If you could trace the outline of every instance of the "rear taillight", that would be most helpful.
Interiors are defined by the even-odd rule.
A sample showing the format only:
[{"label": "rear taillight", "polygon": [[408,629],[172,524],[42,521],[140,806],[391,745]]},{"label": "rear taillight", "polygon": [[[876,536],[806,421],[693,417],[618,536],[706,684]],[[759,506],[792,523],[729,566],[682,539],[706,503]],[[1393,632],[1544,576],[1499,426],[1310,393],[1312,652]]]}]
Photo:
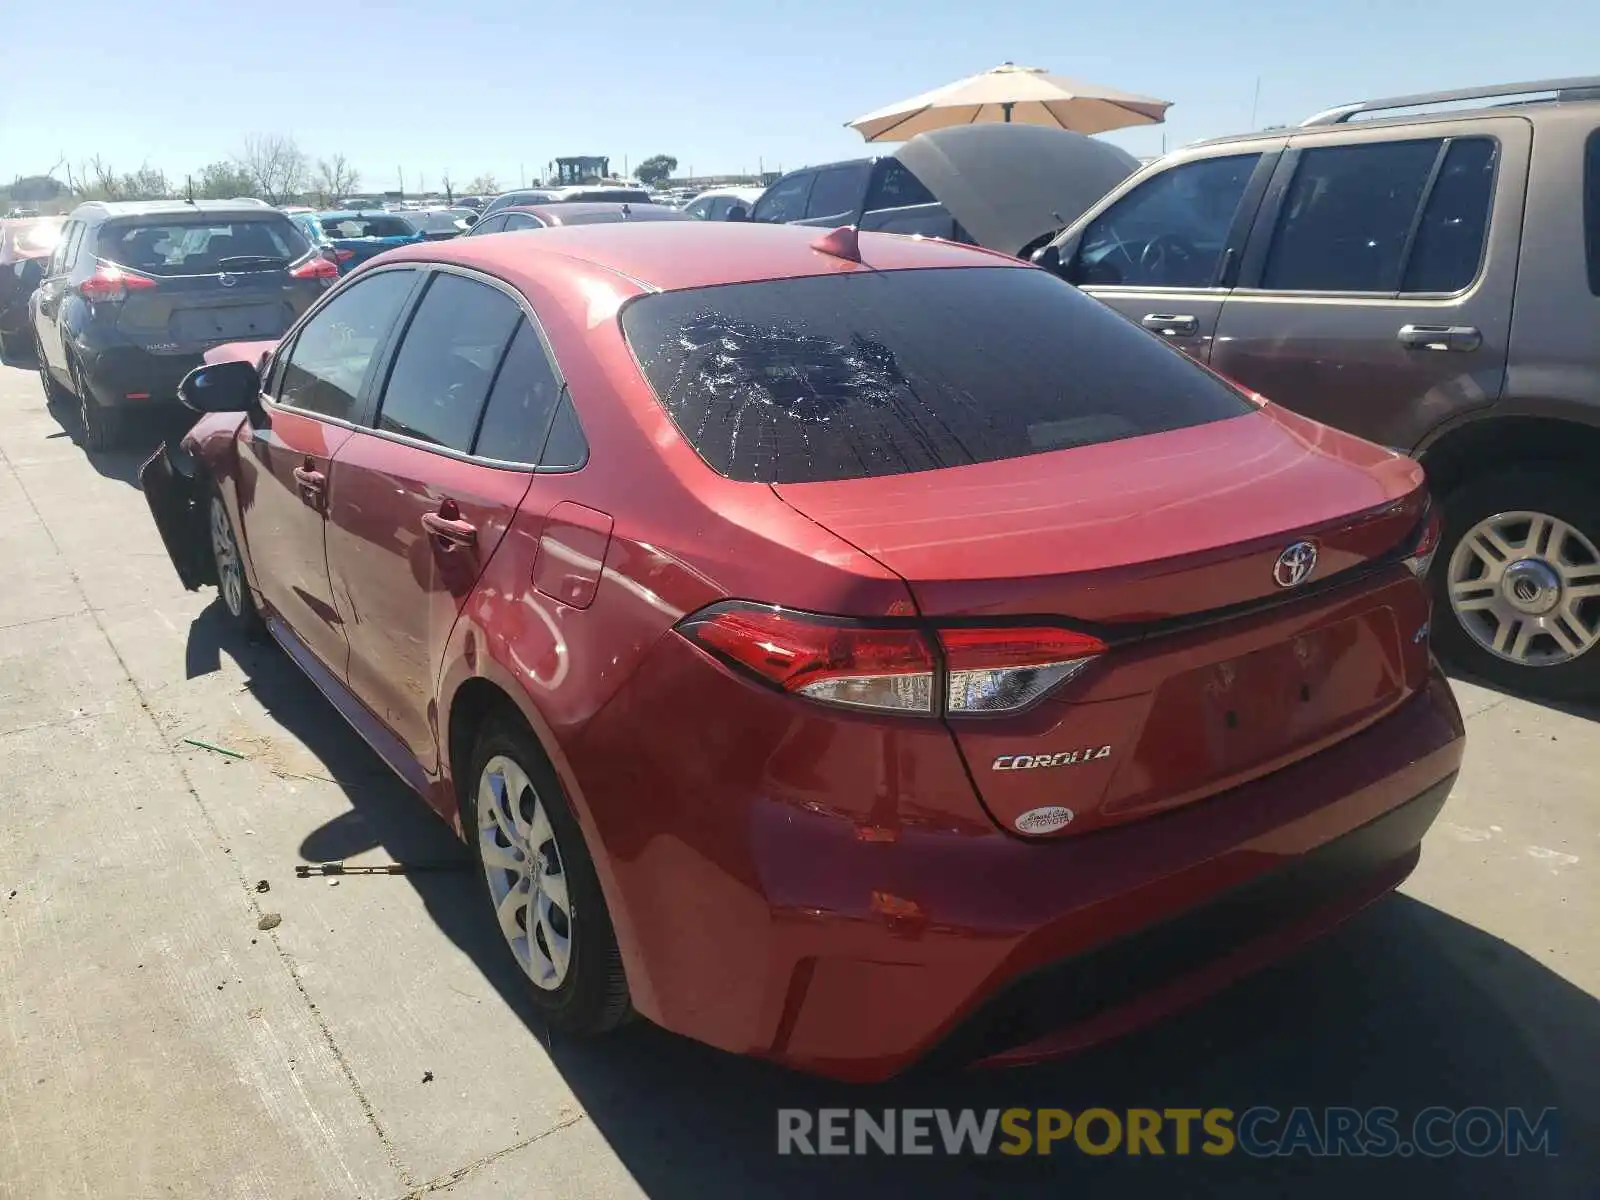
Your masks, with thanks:
[{"label": "rear taillight", "polygon": [[775,607],[732,601],[707,608],[679,623],[678,631],[714,656],[784,691],[829,705],[913,715],[985,715],[1017,711],[1072,677],[1107,646],[1096,637],[1054,628],[922,628],[802,613]]},{"label": "rear taillight", "polygon": [[352,249],[334,249],[335,258],[337,262],[342,263],[350,261],[355,257],[355,253]]},{"label": "rear taillight", "polygon": [[1080,672],[1093,658],[1107,650],[1101,639],[1075,631],[1046,627],[1028,628],[946,628],[939,631],[947,668],[946,711],[953,715],[1009,712],[1023,707]]},{"label": "rear taillight", "polygon": [[320,256],[315,256],[292,268],[288,272],[291,277],[298,279],[333,279],[338,277],[338,268],[332,261]]},{"label": "rear taillight", "polygon": [[1442,535],[1442,520],[1438,509],[1430,504],[1419,529],[1403,560],[1408,569],[1419,578],[1425,578],[1428,574],[1440,543]]},{"label": "rear taillight", "polygon": [[156,282],[148,277],[127,271],[112,263],[98,262],[94,273],[79,284],[77,290],[84,299],[97,303],[121,300],[131,291],[152,289],[157,286]]}]

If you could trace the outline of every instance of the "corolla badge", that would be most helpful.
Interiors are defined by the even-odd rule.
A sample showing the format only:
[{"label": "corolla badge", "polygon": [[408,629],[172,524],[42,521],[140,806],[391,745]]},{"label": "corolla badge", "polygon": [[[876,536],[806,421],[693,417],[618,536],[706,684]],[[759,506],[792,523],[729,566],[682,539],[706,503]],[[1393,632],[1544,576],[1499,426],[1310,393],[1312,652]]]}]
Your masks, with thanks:
[{"label": "corolla badge", "polygon": [[991,765],[993,770],[999,771],[1020,770],[1059,767],[1078,764],[1111,757],[1112,749],[1111,745],[1103,745],[1097,748],[1092,746],[1080,750],[1064,751],[1051,754],[1030,755],[1026,754],[998,756]]},{"label": "corolla badge", "polygon": [[1299,585],[1310,576],[1316,565],[1318,553],[1315,543],[1308,541],[1300,541],[1287,546],[1278,557],[1273,569],[1274,582],[1281,588],[1289,588]]},{"label": "corolla badge", "polygon": [[1075,814],[1070,808],[1059,806],[1046,806],[1024,812],[1015,819],[1014,826],[1019,832],[1027,834],[1047,834],[1063,828],[1074,820]]}]

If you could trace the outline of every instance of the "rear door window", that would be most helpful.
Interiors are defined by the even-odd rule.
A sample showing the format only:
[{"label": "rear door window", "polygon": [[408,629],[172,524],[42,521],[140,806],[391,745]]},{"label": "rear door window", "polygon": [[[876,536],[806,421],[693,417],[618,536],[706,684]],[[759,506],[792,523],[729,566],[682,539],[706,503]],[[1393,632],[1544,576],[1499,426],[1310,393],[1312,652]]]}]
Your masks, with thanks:
[{"label": "rear door window", "polygon": [[500,214],[480,220],[470,231],[475,235],[485,235],[501,231],[506,228],[507,214]]},{"label": "rear door window", "polygon": [[153,276],[201,275],[286,267],[309,251],[307,240],[287,217],[216,220],[112,220],[101,227],[96,240],[97,257]]},{"label": "rear door window", "polygon": [[751,219],[762,222],[783,223],[801,220],[805,215],[807,197],[811,189],[814,173],[807,171],[793,173],[780,179],[768,189],[757,203]]},{"label": "rear door window", "polygon": [[514,463],[538,465],[562,389],[537,333],[525,319],[518,328],[497,376],[472,450],[478,456]]},{"label": "rear door window", "polygon": [[453,274],[436,274],[408,325],[384,389],[377,424],[379,429],[467,453],[503,352],[522,317],[520,308],[509,296],[494,287]]},{"label": "rear door window", "polygon": [[1489,137],[1450,139],[1415,229],[1403,268],[1402,293],[1454,293],[1467,287],[1479,273],[1489,222],[1498,156],[1498,143]]},{"label": "rear door window", "polygon": [[911,171],[896,159],[888,158],[880,162],[871,186],[866,206],[867,211],[937,203],[936,198]]},{"label": "rear door window", "polygon": [[409,298],[417,276],[413,270],[395,270],[369,275],[340,290],[302,326],[283,370],[278,402],[308,412],[347,421],[352,421],[367,373]]},{"label": "rear door window", "polygon": [[806,214],[808,218],[819,218],[832,216],[849,217],[854,215],[863,198],[871,168],[870,163],[859,163],[847,166],[831,168],[818,171],[807,202]]},{"label": "rear door window", "polygon": [[541,227],[540,222],[530,215],[523,213],[510,213],[505,216],[503,228],[507,231],[535,229]]},{"label": "rear door window", "polygon": [[1206,159],[1176,166],[1144,181],[1098,216],[1085,228],[1073,267],[1073,282],[1088,285],[1204,288],[1216,284],[1224,250],[1250,180],[1261,158],[1257,153]]},{"label": "rear door window", "polygon": [[1278,218],[1263,272],[1261,288],[1283,291],[1394,293],[1400,289],[1403,263],[1413,224],[1443,144],[1441,138],[1315,147],[1302,151]]},{"label": "rear door window", "polygon": [[1240,415],[1252,409],[1233,389],[1099,303],[1046,272],[1019,268],[949,268],[828,275],[653,294],[630,302],[623,312],[623,329],[646,378],[681,433],[713,471],[740,482],[789,483],[891,475],[1011,458],[1164,431]]},{"label": "rear door window", "polygon": [[376,214],[372,215],[352,215],[323,219],[323,229],[329,237],[341,239],[412,237],[416,232],[408,221],[398,216]]}]

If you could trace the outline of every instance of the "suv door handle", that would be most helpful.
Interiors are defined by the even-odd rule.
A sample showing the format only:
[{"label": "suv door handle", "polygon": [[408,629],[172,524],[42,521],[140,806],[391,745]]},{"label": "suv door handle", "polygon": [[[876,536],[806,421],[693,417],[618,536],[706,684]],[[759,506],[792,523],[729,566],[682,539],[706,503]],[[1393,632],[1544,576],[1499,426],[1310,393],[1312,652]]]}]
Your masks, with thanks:
[{"label": "suv door handle", "polygon": [[1476,327],[1464,326],[1443,326],[1407,324],[1399,329],[1397,336],[1401,344],[1408,349],[1467,352],[1477,350],[1482,345],[1482,334]]},{"label": "suv door handle", "polygon": [[1146,314],[1139,323],[1146,329],[1169,336],[1192,336],[1198,332],[1198,320],[1196,316],[1185,314]]},{"label": "suv door handle", "polygon": [[459,547],[469,547],[476,543],[477,527],[461,518],[458,505],[453,500],[444,500],[437,513],[424,513],[421,517],[422,526],[438,540],[439,548],[446,551]]},{"label": "suv door handle", "polygon": [[326,476],[309,464],[309,459],[307,466],[294,468],[292,474],[303,502],[314,508],[321,509],[326,485]]}]

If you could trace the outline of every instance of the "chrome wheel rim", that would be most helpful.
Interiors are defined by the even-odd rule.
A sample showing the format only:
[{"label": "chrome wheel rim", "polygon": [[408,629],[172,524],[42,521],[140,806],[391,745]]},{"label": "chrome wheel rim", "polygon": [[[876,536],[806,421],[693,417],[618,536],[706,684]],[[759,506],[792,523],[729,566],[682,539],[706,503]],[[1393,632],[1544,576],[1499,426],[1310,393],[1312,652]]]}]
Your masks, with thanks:
[{"label": "chrome wheel rim", "polygon": [[564,863],[548,814],[526,772],[511,758],[497,754],[484,767],[477,790],[480,856],[501,931],[527,977],[541,990],[557,990],[567,977],[572,956],[573,915]]},{"label": "chrome wheel rim", "polygon": [[1590,651],[1600,639],[1600,551],[1585,533],[1557,517],[1533,511],[1515,511],[1491,515],[1470,528],[1451,554],[1446,583],[1451,606],[1461,626],[1480,646],[1504,660],[1532,668],[1567,663]]},{"label": "chrome wheel rim", "polygon": [[211,502],[210,521],[211,542],[217,571],[219,589],[228,610],[235,618],[243,614],[244,585],[241,561],[227,514],[221,499],[214,497]]}]

